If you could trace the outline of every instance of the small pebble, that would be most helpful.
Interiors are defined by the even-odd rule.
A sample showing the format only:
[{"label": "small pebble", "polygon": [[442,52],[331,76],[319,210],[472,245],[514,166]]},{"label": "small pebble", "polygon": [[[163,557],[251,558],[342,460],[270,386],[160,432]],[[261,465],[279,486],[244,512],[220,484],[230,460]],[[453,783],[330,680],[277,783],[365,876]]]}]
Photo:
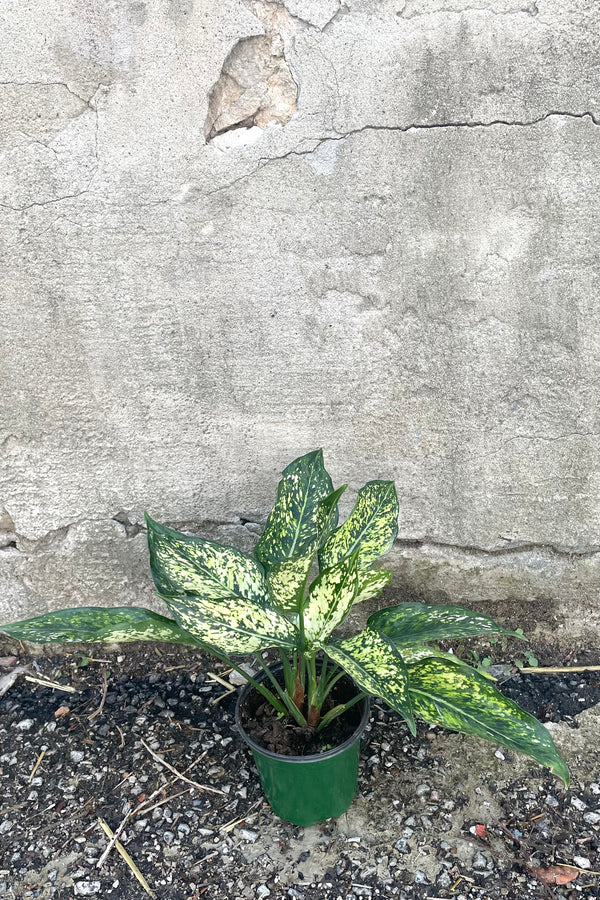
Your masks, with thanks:
[{"label": "small pebble", "polygon": [[7,834],[12,828],[15,823],[11,820],[8,819],[0,824],[0,834]]},{"label": "small pebble", "polygon": [[396,842],[394,846],[397,852],[404,854],[409,854],[411,851],[410,845],[408,843],[405,839],[401,839]]},{"label": "small pebble", "polygon": [[600,812],[589,812],[584,814],[583,818],[586,823],[594,825],[600,822]]},{"label": "small pebble", "polygon": [[34,720],[26,718],[16,723],[15,727],[20,730],[26,731],[31,729],[34,724]]},{"label": "small pebble", "polygon": [[80,763],[84,758],[84,753],[81,751],[70,751],[70,759],[75,763]]},{"label": "small pebble", "polygon": [[243,840],[254,843],[258,838],[258,832],[250,829],[242,828],[237,833]]},{"label": "small pebble", "polygon": [[487,868],[487,859],[480,851],[476,851],[473,857],[472,864],[473,868],[478,870],[482,870]]},{"label": "small pebble", "polygon": [[258,886],[256,892],[256,896],[261,899],[270,896],[270,891],[266,884],[262,884]]},{"label": "small pebble", "polygon": [[547,805],[553,808],[557,808],[559,806],[559,802],[555,797],[551,795],[547,795],[545,801],[546,805]]},{"label": "small pebble", "polygon": [[585,857],[579,856],[574,856],[573,859],[575,865],[582,869],[587,869],[591,868],[591,863],[589,859]]},{"label": "small pebble", "polygon": [[75,884],[75,893],[80,896],[89,896],[98,893],[101,889],[101,881],[81,881],[76,883]]},{"label": "small pebble", "polygon": [[431,792],[431,787],[426,784],[419,784],[415,790],[416,796],[421,797]]},{"label": "small pebble", "polygon": [[415,870],[414,875],[414,884],[428,884],[429,880],[424,872],[420,870]]},{"label": "small pebble", "polygon": [[174,834],[170,831],[165,831],[163,834],[163,841],[168,845],[172,844],[174,839]]},{"label": "small pebble", "polygon": [[587,804],[580,799],[576,797],[571,797],[571,805],[575,807],[577,810],[582,811],[587,808]]},{"label": "small pebble", "polygon": [[436,883],[438,887],[446,889],[452,886],[453,880],[447,871],[443,870],[445,871],[441,871],[436,880]]}]

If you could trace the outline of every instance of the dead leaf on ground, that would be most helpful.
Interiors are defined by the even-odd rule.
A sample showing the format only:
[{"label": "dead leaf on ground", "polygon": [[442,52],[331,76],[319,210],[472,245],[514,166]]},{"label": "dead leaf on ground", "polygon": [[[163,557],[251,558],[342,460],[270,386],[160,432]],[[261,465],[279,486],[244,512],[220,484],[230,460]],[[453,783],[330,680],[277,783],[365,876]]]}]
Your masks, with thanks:
[{"label": "dead leaf on ground", "polygon": [[477,824],[475,827],[475,832],[478,837],[483,838],[487,838],[488,836],[487,830],[485,824]]},{"label": "dead leaf on ground", "polygon": [[19,675],[26,670],[24,666],[20,666],[5,675],[0,677],[0,698],[4,695],[15,682]]},{"label": "dead leaf on ground", "polygon": [[0,667],[5,668],[9,668],[13,665],[18,661],[16,656],[8,656],[4,657],[0,657]]},{"label": "dead leaf on ground", "polygon": [[534,868],[533,870],[538,878],[544,883],[549,885],[566,884],[574,880],[578,877],[579,872],[569,867],[562,866],[558,865],[547,868]]}]

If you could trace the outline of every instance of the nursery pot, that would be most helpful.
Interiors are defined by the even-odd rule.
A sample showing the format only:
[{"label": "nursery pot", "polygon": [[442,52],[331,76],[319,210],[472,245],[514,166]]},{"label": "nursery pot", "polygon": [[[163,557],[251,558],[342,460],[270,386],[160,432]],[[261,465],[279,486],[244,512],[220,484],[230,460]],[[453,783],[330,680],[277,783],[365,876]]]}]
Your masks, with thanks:
[{"label": "nursery pot", "polygon": [[[242,723],[242,712],[255,688],[248,682],[238,697],[235,714],[236,725],[242,737],[251,749],[264,792],[275,814],[294,825],[307,826],[342,815],[349,807],[356,793],[360,747],[360,739],[369,721],[370,709],[369,696],[355,704],[360,714],[360,720],[353,733],[339,746],[321,753],[302,756],[292,756],[275,753],[259,745],[246,732]],[[282,673],[282,666],[275,666],[270,669],[276,677]],[[266,676],[266,672],[261,672],[253,678],[260,683]]]}]

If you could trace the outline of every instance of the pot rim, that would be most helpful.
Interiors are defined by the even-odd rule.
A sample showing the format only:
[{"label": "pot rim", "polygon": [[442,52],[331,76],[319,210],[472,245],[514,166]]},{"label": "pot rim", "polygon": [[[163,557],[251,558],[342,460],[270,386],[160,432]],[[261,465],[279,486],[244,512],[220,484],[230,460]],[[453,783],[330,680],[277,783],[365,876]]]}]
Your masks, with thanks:
[{"label": "pot rim", "polygon": [[[368,695],[359,702],[364,706],[361,718],[353,733],[341,744],[329,750],[319,753],[301,756],[295,756],[275,753],[261,746],[248,735],[243,726],[241,716],[241,707],[248,695],[255,688],[248,680],[238,695],[235,710],[235,722],[241,736],[251,749],[269,758],[295,764],[312,763],[322,760],[329,759],[338,755],[356,742],[363,735],[370,718],[370,696]],[[279,663],[269,667],[272,673],[277,674],[283,671],[283,667]],[[251,677],[256,681],[263,681],[266,677],[266,673],[262,671]],[[346,673],[347,677],[355,684],[352,678]]]}]

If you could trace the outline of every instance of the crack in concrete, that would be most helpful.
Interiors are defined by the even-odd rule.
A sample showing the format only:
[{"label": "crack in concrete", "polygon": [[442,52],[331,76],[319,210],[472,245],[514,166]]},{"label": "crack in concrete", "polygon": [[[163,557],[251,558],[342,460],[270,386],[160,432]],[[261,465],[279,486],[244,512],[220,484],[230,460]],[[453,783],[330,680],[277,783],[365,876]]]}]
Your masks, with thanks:
[{"label": "crack in concrete", "polygon": [[430,17],[439,14],[456,14],[460,15],[464,13],[478,12],[496,16],[522,15],[524,14],[533,17],[537,16],[539,12],[537,2],[533,2],[525,6],[518,8],[506,10],[495,10],[487,6],[470,6],[461,8],[455,7],[444,7],[423,12],[405,12],[406,8],[406,4],[402,11],[398,13],[398,18],[409,20]]},{"label": "crack in concrete", "polygon": [[[373,131],[382,131],[406,133],[413,131],[426,130],[491,128],[500,126],[509,127],[532,127],[553,118],[566,118],[578,120],[589,119],[593,125],[600,126],[600,118],[590,111],[580,113],[552,110],[540,116],[527,120],[510,120],[496,119],[488,121],[460,121],[424,124],[394,125],[379,125],[369,124],[344,132],[337,131],[319,138],[304,137],[297,146],[280,155],[265,157],[259,157],[255,168],[233,180],[201,195],[198,199],[220,193],[253,176],[272,163],[294,156],[306,156],[312,154],[328,141],[343,141],[355,135]],[[298,149],[308,142],[313,142],[309,149]]]},{"label": "crack in concrete", "polygon": [[[559,544],[532,541],[516,542],[510,537],[499,535],[500,539],[507,542],[507,546],[488,548],[478,545],[448,542],[426,536],[421,538],[398,538],[393,545],[395,550],[435,551],[444,554],[454,554],[469,558],[502,560],[530,554],[542,554],[546,557],[570,563],[594,558],[600,554],[600,546],[585,548],[566,547]],[[132,519],[127,511],[121,511],[111,517],[83,518],[51,530],[38,538],[27,538],[16,531],[3,531],[4,547],[0,547],[0,553],[17,553],[24,556],[47,552],[58,544],[62,544],[75,527],[86,524],[112,524],[123,539],[130,540],[147,531],[145,525]],[[258,538],[265,523],[240,516],[225,520],[205,519],[198,522],[175,520],[164,523],[179,530],[196,534],[204,529],[244,527]]]},{"label": "crack in concrete", "polygon": [[533,553],[542,553],[548,556],[565,560],[571,562],[577,560],[589,559],[600,554],[600,547],[593,547],[589,549],[568,548],[550,543],[536,542],[513,543],[510,538],[500,538],[508,542],[506,547],[494,548],[487,548],[475,545],[464,545],[427,538],[419,539],[397,539],[394,546],[399,549],[434,550],[457,553],[467,556],[481,558],[504,558]]},{"label": "crack in concrete", "polygon": [[[33,201],[22,206],[14,206],[10,204],[0,203],[0,207],[15,212],[23,212],[36,207],[44,207],[68,200],[75,199],[88,193],[99,168],[99,118],[98,109],[93,101],[99,90],[105,85],[99,83],[89,98],[85,98],[70,88],[66,82],[22,82],[6,81],[0,82],[0,86],[17,86],[46,87],[59,86],[64,88],[72,95],[78,98],[94,115],[94,166],[86,186],[79,191],[40,201]],[[31,143],[39,143],[56,154],[52,147],[37,140],[32,140]]]}]

